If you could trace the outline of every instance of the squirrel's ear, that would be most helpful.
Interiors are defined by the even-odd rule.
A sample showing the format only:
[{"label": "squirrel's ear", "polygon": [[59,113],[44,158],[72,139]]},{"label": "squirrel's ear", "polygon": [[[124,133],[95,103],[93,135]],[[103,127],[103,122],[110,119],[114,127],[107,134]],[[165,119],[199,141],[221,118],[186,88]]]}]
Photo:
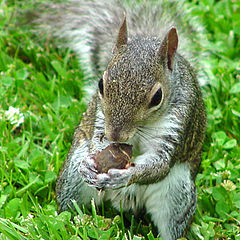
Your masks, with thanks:
[{"label": "squirrel's ear", "polygon": [[166,59],[167,56],[167,63],[169,70],[172,70],[174,58],[178,45],[178,37],[177,33],[176,28],[172,27],[168,32],[164,38],[162,42],[158,53],[161,58]]},{"label": "squirrel's ear", "polygon": [[126,20],[126,16],[124,13],[124,18],[121,26],[118,33],[117,40],[116,44],[115,49],[119,49],[124,45],[126,45],[128,40],[127,25]]}]

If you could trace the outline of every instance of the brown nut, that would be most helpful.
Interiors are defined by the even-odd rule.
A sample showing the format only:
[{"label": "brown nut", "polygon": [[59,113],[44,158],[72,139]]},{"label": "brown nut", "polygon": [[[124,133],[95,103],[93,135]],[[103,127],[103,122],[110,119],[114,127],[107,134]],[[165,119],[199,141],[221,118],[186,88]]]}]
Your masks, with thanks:
[{"label": "brown nut", "polygon": [[132,157],[132,146],[127,144],[121,144],[113,143],[101,151],[96,154],[95,159],[97,167],[97,169],[99,173],[107,173],[110,168],[123,169],[133,165],[130,162],[130,161]]}]

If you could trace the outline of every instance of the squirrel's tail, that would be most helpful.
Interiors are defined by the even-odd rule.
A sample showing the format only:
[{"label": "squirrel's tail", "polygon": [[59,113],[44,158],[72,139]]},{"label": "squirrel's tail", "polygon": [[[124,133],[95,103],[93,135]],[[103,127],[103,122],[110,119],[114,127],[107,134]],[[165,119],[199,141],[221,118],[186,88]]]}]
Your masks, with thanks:
[{"label": "squirrel's tail", "polygon": [[78,56],[82,68],[85,72],[86,77],[90,79],[94,78],[104,71],[107,64],[111,56],[111,50],[117,37],[117,33],[125,12],[124,7],[119,1],[105,0],[99,1],[89,0],[85,1],[77,0],[70,0],[64,3],[54,3],[49,1],[48,3],[39,6],[40,8],[39,14],[34,14],[34,19],[33,23],[37,26],[35,29],[39,34],[39,32],[56,37],[61,40],[60,45],[72,49]]},{"label": "squirrel's tail", "polygon": [[[185,4],[183,0],[154,1],[150,0],[144,0],[139,3],[135,1],[121,0],[104,0],[100,1],[94,0],[70,0],[65,3],[54,3],[50,2],[44,5],[40,5],[37,16],[34,21],[40,28],[42,32],[47,32],[63,40],[63,45],[72,49],[77,53],[82,68],[89,79],[93,79],[104,71],[111,56],[119,28],[125,13],[127,20],[129,38],[136,36],[154,36],[161,39],[171,26],[175,26],[178,30],[179,40],[179,52],[187,58],[192,65],[197,69],[202,69],[200,58],[204,59],[204,54],[202,50],[202,44],[205,39],[204,29],[198,19],[191,17],[191,8]],[[206,76],[203,72],[199,72],[200,79],[204,80]]]}]

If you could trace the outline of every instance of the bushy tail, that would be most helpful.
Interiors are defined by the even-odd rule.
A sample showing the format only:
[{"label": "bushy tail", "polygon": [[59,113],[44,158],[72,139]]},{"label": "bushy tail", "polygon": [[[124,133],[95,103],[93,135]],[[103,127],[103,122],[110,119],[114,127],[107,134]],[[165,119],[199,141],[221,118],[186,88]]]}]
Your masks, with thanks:
[{"label": "bushy tail", "polygon": [[44,32],[60,39],[61,39],[62,46],[69,48],[75,51],[79,58],[81,66],[85,72],[86,77],[92,79],[104,70],[111,56],[111,50],[114,45],[119,27],[122,20],[124,12],[123,5],[117,1],[106,0],[100,1],[83,1],[71,0],[64,3],[54,3],[50,2],[44,5],[40,6],[41,10],[34,22],[37,27],[37,31]]}]

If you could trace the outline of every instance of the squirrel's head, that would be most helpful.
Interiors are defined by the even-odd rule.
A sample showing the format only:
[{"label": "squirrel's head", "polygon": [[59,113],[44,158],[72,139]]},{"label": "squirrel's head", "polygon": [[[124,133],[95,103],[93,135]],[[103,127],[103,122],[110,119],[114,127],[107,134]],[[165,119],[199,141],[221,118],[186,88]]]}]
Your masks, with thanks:
[{"label": "squirrel's head", "polygon": [[136,38],[128,42],[126,19],[125,17],[118,34],[117,42],[114,51],[114,56],[99,82],[99,94],[102,108],[105,118],[105,134],[108,139],[115,142],[125,142],[132,138],[139,127],[144,126],[145,122],[156,121],[166,109],[170,93],[170,86],[169,79],[173,70],[174,63],[174,59],[178,43],[178,36],[175,28],[171,28],[167,33],[163,39],[151,38]]}]

